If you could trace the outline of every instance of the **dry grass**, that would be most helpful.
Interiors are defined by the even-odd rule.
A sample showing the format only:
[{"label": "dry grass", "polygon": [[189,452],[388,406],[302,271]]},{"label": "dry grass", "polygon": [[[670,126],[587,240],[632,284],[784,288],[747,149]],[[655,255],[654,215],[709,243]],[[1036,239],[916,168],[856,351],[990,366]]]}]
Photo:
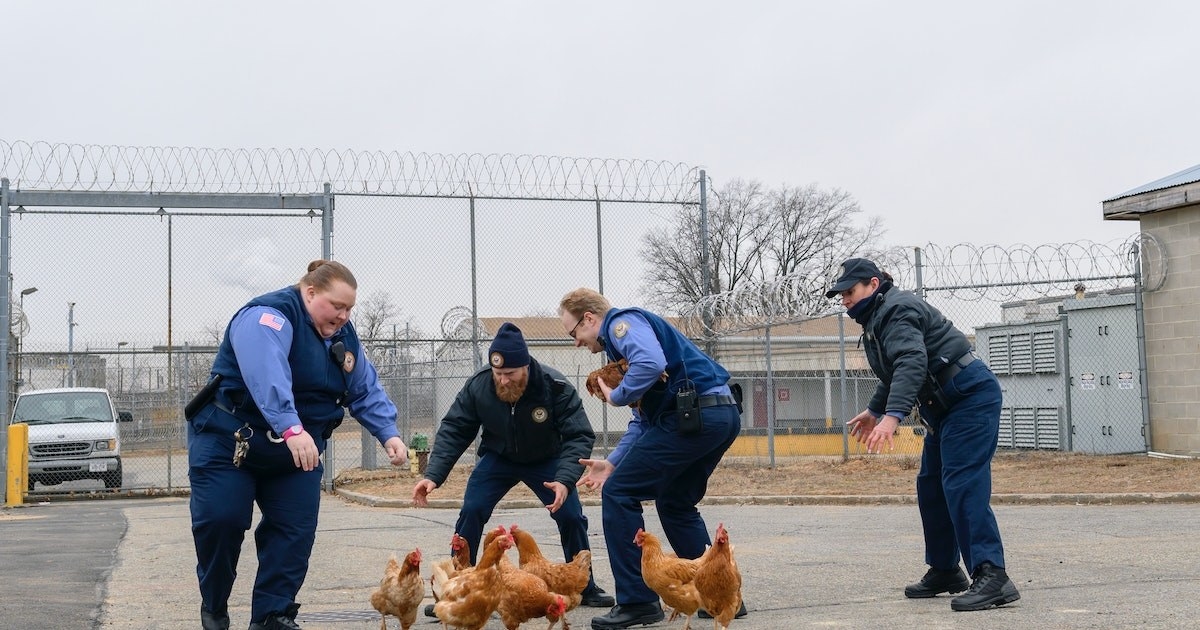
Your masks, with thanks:
[{"label": "dry grass", "polygon": [[[995,494],[1029,493],[1040,494],[1073,493],[1181,492],[1200,493],[1200,460],[1162,459],[1139,455],[1094,456],[1051,452],[998,453],[993,463],[993,490]],[[774,469],[756,461],[727,458],[710,479],[708,496],[848,495],[913,495],[919,459],[913,455],[856,457],[851,459],[807,458],[778,462]],[[420,476],[405,470],[352,471],[340,474],[335,484],[349,490],[386,498],[407,499]],[[438,499],[460,499],[471,468],[460,465],[431,497]],[[533,498],[533,494],[521,485],[509,493],[509,498]]]}]

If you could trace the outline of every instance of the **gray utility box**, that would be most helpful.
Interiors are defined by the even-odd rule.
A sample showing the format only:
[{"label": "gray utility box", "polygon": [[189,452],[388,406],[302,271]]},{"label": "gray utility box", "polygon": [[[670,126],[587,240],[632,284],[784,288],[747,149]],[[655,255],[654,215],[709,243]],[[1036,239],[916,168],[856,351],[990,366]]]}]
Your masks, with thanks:
[{"label": "gray utility box", "polygon": [[976,344],[980,354],[998,376],[1003,392],[999,442],[1001,448],[1049,449],[1099,454],[1143,452],[1147,449],[1140,392],[1136,317],[1133,294],[1122,293],[1075,299],[1056,300],[1058,315],[1049,314],[1043,309],[1027,309],[1030,319],[980,326],[976,331]]}]

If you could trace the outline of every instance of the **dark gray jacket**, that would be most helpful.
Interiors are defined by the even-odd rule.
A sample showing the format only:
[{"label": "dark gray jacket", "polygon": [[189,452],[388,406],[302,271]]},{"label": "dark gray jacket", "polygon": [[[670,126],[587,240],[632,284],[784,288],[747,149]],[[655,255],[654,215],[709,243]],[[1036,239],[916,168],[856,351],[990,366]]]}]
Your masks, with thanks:
[{"label": "dark gray jacket", "polygon": [[933,376],[951,362],[971,350],[970,342],[942,313],[913,293],[892,288],[890,282],[881,288],[869,310],[860,317],[863,328],[863,342],[869,364],[880,382],[867,407],[874,413],[899,412],[901,418],[906,417],[918,400],[918,394]]},{"label": "dark gray jacket", "polygon": [[557,371],[531,359],[527,389],[515,405],[504,402],[497,397],[490,367],[480,370],[466,382],[439,426],[425,476],[441,486],[451,469],[483,428],[479,455],[491,452],[519,464],[541,463],[550,458],[558,458],[554,479],[572,488],[584,471],[578,459],[591,457],[595,436],[576,389]]}]

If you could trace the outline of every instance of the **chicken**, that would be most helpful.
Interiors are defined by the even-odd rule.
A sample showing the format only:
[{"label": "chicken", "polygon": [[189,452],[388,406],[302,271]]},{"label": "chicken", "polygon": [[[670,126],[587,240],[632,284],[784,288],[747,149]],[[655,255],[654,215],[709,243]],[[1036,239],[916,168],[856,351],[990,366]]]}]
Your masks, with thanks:
[{"label": "chicken", "polygon": [[389,559],[378,589],[370,595],[370,601],[373,607],[381,613],[381,630],[387,630],[386,618],[389,614],[399,618],[401,630],[409,630],[414,624],[420,604],[424,597],[424,582],[420,575],[421,552],[418,548],[408,553],[402,564],[398,563],[394,553]]},{"label": "chicken", "polygon": [[[625,358],[614,362],[610,362],[589,374],[585,382],[586,388],[589,394],[607,402],[606,397],[597,383],[601,380],[612,389],[619,386],[630,365]],[[640,401],[634,401],[628,405],[635,410],[639,407]],[[663,372],[659,380],[667,382],[667,373]]]},{"label": "chicken", "polygon": [[520,568],[544,580],[549,590],[562,595],[566,599],[567,611],[572,610],[580,604],[583,590],[587,587],[591,576],[591,552],[587,550],[578,551],[570,563],[552,563],[544,557],[532,535],[517,528],[514,524],[510,533],[515,541],[518,551]]},{"label": "chicken", "polygon": [[464,569],[443,585],[441,599],[434,606],[434,612],[445,628],[454,627],[460,630],[482,630],[492,613],[496,611],[500,601],[501,585],[500,573],[497,566],[505,551],[514,545],[513,536],[506,534],[497,537],[484,548],[482,556],[474,567]]},{"label": "chicken", "polygon": [[561,595],[550,591],[545,581],[533,574],[518,568],[510,562],[502,561],[499,567],[502,584],[500,602],[497,609],[507,630],[517,630],[522,623],[534,618],[545,617],[550,621],[547,630],[552,629],[561,618],[563,630],[568,630],[569,626],[566,617],[566,599]]},{"label": "chicken", "polygon": [[641,566],[643,579],[650,588],[661,597],[664,604],[673,610],[668,621],[674,621],[680,614],[685,616],[684,630],[689,630],[691,618],[701,606],[700,594],[694,582],[700,560],[690,560],[664,554],[660,540],[653,534],[640,529],[636,533],[634,541],[642,550]]},{"label": "chicken", "polygon": [[713,544],[697,562],[698,566],[695,578],[695,585],[700,595],[701,607],[714,618],[714,628],[718,630],[726,630],[741,607],[741,578],[734,556],[728,533],[722,524],[718,524]]},{"label": "chicken", "polygon": [[442,586],[463,569],[471,566],[470,559],[470,550],[466,540],[456,532],[452,535],[451,544],[452,554],[450,558],[443,559],[432,564],[430,581],[431,589],[435,602],[441,599]]},{"label": "chicken", "polygon": [[618,361],[611,362],[589,373],[585,383],[588,393],[606,402],[606,399],[597,382],[601,380],[612,389],[618,387],[628,369],[628,362],[625,358]]}]

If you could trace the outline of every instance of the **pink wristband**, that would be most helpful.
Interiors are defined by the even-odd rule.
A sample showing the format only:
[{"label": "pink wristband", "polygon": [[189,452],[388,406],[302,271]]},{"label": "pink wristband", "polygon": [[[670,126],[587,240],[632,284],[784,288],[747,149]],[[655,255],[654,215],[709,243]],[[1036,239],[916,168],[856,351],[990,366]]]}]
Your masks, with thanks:
[{"label": "pink wristband", "polygon": [[304,432],[303,426],[298,424],[293,426],[286,430],[281,434],[281,438],[285,441]]}]

